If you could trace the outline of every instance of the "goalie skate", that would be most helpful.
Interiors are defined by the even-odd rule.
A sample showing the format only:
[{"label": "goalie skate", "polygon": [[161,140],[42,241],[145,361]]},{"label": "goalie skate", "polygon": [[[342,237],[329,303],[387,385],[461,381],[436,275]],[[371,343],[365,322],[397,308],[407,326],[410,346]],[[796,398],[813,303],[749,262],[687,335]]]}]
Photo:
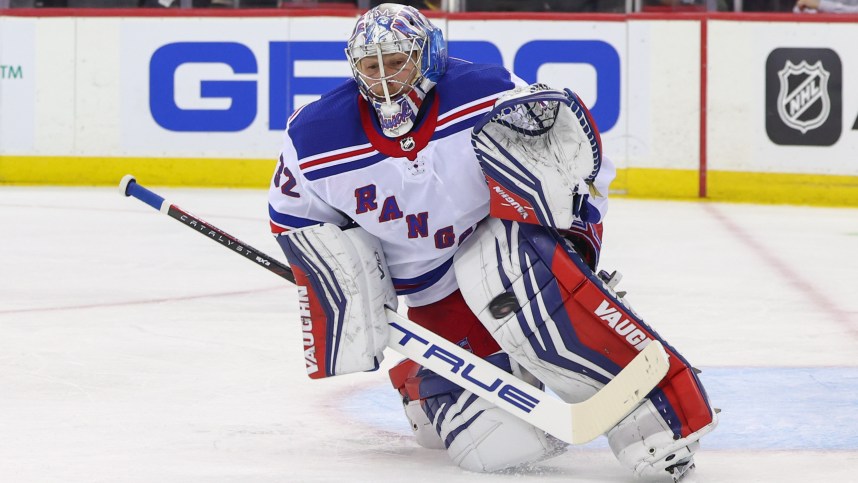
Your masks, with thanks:
[{"label": "goalie skate", "polygon": [[691,473],[696,468],[695,463],[692,457],[667,468],[666,469],[672,478],[674,483],[678,483]]}]

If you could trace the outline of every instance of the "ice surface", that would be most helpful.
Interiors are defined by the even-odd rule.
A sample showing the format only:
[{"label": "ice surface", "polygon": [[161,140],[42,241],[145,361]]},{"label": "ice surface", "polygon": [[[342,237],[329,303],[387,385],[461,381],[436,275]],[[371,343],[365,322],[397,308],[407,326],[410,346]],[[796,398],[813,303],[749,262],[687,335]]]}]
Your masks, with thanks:
[{"label": "ice surface", "polygon": [[[632,479],[616,462],[603,440],[572,449],[558,458],[511,474],[478,476],[451,465],[444,452],[421,449],[414,443],[384,371],[311,382],[304,374],[294,289],[290,285],[136,200],[121,197],[116,189],[1,187],[0,202],[0,482],[23,483],[431,482],[502,481],[624,482]],[[615,199],[607,220],[602,267],[624,272],[621,288],[646,321],[699,368],[714,405],[723,409],[720,427],[704,441],[691,482],[858,482],[858,210]],[[155,189],[158,193],[268,254],[283,259],[268,231],[265,192],[250,190]],[[391,351],[382,369],[397,361]]]}]

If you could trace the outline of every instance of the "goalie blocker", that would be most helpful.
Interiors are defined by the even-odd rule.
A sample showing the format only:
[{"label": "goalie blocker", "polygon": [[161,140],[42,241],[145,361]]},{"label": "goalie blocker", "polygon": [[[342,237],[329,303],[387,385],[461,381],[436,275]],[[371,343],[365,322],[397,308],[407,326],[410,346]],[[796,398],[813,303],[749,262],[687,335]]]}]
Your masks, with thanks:
[{"label": "goalie blocker", "polygon": [[615,376],[652,340],[661,340],[670,357],[670,368],[664,380],[648,395],[648,399],[607,434],[611,448],[621,463],[640,476],[664,474],[665,469],[675,475],[689,467],[700,437],[714,429],[717,420],[695,371],[683,357],[644,322],[606,283],[593,273],[563,238],[553,230],[538,226],[490,218],[483,222],[456,254],[454,267],[461,292],[470,308],[494,337],[502,349],[523,368],[568,402],[576,402],[589,398]]}]

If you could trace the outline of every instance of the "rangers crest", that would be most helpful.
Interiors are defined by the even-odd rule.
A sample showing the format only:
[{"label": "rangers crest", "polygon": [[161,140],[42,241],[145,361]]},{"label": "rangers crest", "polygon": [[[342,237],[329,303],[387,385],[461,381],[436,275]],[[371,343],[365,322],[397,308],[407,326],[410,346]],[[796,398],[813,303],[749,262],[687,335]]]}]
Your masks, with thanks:
[{"label": "rangers crest", "polygon": [[788,60],[783,69],[778,72],[780,87],[777,102],[778,114],[785,125],[800,131],[804,134],[824,124],[831,112],[831,102],[828,91],[829,72],[824,69],[820,60],[809,66],[805,60],[797,65]]}]

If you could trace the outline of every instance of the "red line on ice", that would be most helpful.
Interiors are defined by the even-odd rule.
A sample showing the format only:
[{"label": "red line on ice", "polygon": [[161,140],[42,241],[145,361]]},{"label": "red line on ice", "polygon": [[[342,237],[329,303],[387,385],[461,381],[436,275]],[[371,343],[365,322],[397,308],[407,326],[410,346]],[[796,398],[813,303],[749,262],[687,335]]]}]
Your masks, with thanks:
[{"label": "red line on ice", "polygon": [[832,319],[844,325],[851,336],[858,338],[858,329],[852,320],[850,313],[838,307],[835,302],[796,272],[790,266],[771,254],[769,251],[729,218],[711,205],[704,205],[704,209],[745,245],[749,247],[751,251],[782,277],[792,287],[806,296],[818,309],[827,314]]},{"label": "red line on ice", "polygon": [[0,310],[0,314],[7,314],[28,313],[90,309],[134,305],[141,305],[208,298],[215,297],[244,295],[282,289],[285,286],[281,285],[276,287],[261,289],[204,294],[141,300],[131,301],[113,302],[51,307],[39,307],[19,309]]}]

